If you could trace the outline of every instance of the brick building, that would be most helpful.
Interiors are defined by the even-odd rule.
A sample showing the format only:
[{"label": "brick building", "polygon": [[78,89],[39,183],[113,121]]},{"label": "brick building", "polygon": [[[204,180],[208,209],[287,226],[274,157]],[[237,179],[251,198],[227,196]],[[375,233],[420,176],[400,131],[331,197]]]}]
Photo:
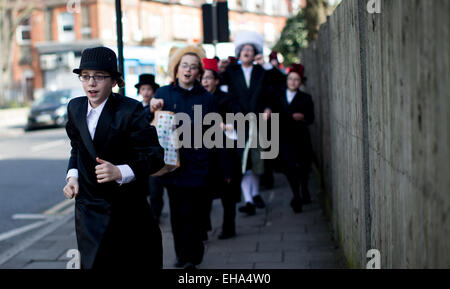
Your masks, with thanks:
[{"label": "brick building", "polygon": [[[73,76],[72,69],[78,65],[82,50],[88,47],[103,45],[116,49],[116,17],[114,0],[41,0],[29,19],[17,28],[13,57],[14,66],[13,71],[15,83],[22,87],[22,91],[29,98],[33,97],[33,92],[79,85],[78,80]],[[171,47],[185,44],[202,43],[202,14],[201,5],[214,1],[200,0],[122,0],[124,53],[127,94],[132,96],[135,92],[134,86],[140,73],[146,72],[155,73],[160,83],[164,84],[169,51]],[[305,0],[228,0],[230,39],[240,30],[253,30],[263,34],[269,49],[277,40],[285,24],[287,18],[305,5]],[[232,53],[231,43],[225,44],[218,48],[218,57],[225,57]],[[212,57],[211,48],[205,45],[208,56]]]}]

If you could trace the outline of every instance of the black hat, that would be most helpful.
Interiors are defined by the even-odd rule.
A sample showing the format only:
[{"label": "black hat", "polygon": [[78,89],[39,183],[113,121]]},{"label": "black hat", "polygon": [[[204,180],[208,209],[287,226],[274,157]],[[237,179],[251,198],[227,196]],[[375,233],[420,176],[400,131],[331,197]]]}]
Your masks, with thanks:
[{"label": "black hat", "polygon": [[155,76],[152,74],[142,74],[140,75],[139,76],[139,82],[134,86],[138,89],[139,89],[141,85],[146,85],[144,84],[151,85],[154,91],[158,89],[160,86],[155,81]]},{"label": "black hat", "polygon": [[109,72],[114,77],[119,77],[123,75],[118,71],[117,66],[117,59],[116,55],[114,51],[106,47],[96,47],[94,48],[88,48],[83,50],[80,63],[80,67],[72,71],[75,73],[80,74],[82,70],[88,69],[95,70],[101,70]]}]

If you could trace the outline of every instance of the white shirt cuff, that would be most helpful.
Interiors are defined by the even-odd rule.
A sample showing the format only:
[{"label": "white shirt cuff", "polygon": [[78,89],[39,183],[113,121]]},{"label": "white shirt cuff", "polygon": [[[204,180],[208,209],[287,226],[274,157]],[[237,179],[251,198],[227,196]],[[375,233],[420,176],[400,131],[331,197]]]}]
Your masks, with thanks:
[{"label": "white shirt cuff", "polygon": [[220,88],[220,90],[226,93],[228,93],[228,85],[221,85]]},{"label": "white shirt cuff", "polygon": [[134,173],[131,168],[127,165],[119,165],[117,166],[121,173],[123,179],[115,181],[120,185],[129,183],[135,180],[135,176]]},{"label": "white shirt cuff", "polygon": [[270,63],[269,62],[265,62],[263,65],[263,67],[265,70],[269,70],[273,69],[274,66]]},{"label": "white shirt cuff", "polygon": [[67,174],[66,179],[66,183],[70,177],[74,177],[78,178],[78,170],[76,169],[70,169]]}]

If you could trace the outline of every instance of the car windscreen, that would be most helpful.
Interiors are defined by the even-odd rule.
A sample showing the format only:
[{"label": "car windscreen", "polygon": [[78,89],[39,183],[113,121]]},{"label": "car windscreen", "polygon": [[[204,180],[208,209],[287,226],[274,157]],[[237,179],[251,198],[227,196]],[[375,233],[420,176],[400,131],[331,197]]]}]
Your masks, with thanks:
[{"label": "car windscreen", "polygon": [[36,100],[34,104],[35,106],[45,104],[63,104],[67,102],[71,95],[71,94],[70,90],[62,90],[58,91],[53,91],[44,93],[44,95],[40,98]]}]

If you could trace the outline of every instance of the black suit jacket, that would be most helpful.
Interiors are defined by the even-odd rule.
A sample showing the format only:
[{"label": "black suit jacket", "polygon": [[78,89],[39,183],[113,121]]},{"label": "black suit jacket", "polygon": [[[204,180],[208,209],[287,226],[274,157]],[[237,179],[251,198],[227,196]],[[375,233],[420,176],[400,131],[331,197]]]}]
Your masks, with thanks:
[{"label": "black suit jacket", "polygon": [[[148,176],[163,167],[164,163],[163,156],[164,152],[158,141],[155,128],[150,126],[145,117],[142,104],[132,99],[115,94],[111,94],[107,101],[97,124],[94,140],[92,140],[88,130],[86,119],[88,101],[87,97],[74,98],[68,105],[68,122],[66,126],[66,130],[71,142],[72,149],[68,169],[77,168],[79,175],[79,194],[76,198],[75,219],[78,245],[81,256],[81,262],[82,268],[117,266],[121,263],[130,261],[135,253],[140,260],[151,259],[146,261],[153,267],[158,267],[162,262],[161,234],[158,226],[153,220],[150,208],[146,200],[148,193]],[[136,176],[136,180],[127,184],[120,185],[115,182],[99,184],[95,175],[96,157],[118,165],[128,164]]]},{"label": "black suit jacket", "polygon": [[[314,106],[311,95],[298,90],[294,98],[290,104],[287,102],[286,91],[286,86],[282,86],[277,89],[275,95],[271,108],[273,113],[279,113],[280,118],[280,122],[279,126],[280,130],[280,143],[279,166],[291,169],[297,165],[308,166],[313,157],[313,150],[308,126],[314,122]],[[292,116],[295,113],[304,113],[305,121],[295,121]]]},{"label": "black suit jacket", "polygon": [[240,65],[230,65],[224,73],[222,74],[223,80],[222,84],[228,86],[228,93],[233,97],[237,99],[240,107],[240,112],[246,114],[250,112],[257,113],[263,112],[269,105],[268,97],[269,97],[272,85],[269,75],[262,66],[258,65],[253,66],[250,83],[250,87],[247,87],[244,74]]}]

